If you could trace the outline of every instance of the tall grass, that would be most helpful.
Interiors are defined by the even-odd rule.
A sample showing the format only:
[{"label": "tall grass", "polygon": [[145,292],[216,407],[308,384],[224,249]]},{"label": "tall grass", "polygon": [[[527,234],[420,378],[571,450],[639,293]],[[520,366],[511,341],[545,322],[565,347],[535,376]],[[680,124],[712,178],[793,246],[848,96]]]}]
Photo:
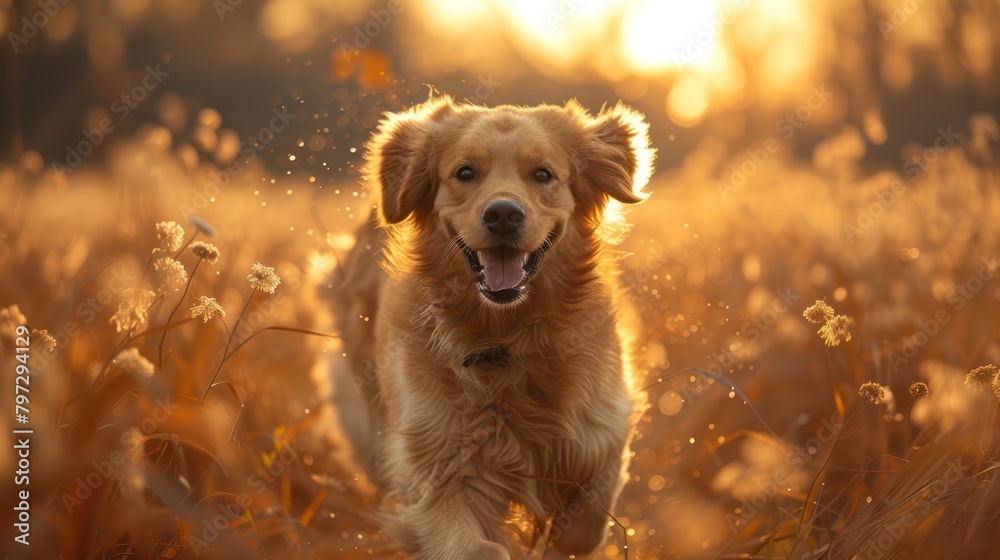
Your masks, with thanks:
[{"label": "tall grass", "polygon": [[[601,557],[628,558],[985,558],[1000,544],[996,459],[999,452],[997,397],[990,386],[967,389],[965,376],[977,367],[1000,363],[1000,277],[982,267],[1000,252],[1000,208],[993,166],[969,162],[961,147],[947,151],[856,236],[846,232],[901,173],[860,168],[851,160],[826,171],[776,158],[723,201],[710,177],[727,163],[715,153],[693,154],[683,166],[654,178],[652,199],[634,210],[622,277],[643,325],[639,358],[654,405],[641,425],[627,485]],[[14,323],[14,303],[36,332],[31,421],[38,435],[32,452],[33,556],[70,558],[362,558],[395,556],[373,519],[380,496],[353,464],[330,408],[329,363],[351,353],[332,334],[327,274],[365,215],[366,199],[346,178],[339,194],[297,183],[263,188],[261,168],[245,171],[191,224],[179,210],[196,195],[212,166],[185,167],[172,149],[139,136],[119,147],[102,170],[83,169],[67,177],[13,167],[0,168],[0,306]],[[8,338],[2,338],[2,368],[13,371]],[[177,232],[169,220],[185,230],[181,244],[165,238]],[[10,383],[3,383],[0,398],[13,398]],[[805,313],[819,299],[831,308]]]}]

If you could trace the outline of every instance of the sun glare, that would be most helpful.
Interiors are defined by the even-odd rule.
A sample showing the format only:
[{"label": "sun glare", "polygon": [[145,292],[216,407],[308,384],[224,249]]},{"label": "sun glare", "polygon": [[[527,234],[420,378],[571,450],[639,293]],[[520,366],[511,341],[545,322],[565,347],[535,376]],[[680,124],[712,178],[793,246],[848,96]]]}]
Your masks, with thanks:
[{"label": "sun glare", "polygon": [[684,0],[647,0],[628,9],[624,19],[621,32],[621,47],[624,61],[636,71],[644,73],[660,72],[671,67],[690,65],[705,65],[711,60],[723,29],[723,23],[720,19],[717,0],[706,0],[695,2]]},{"label": "sun glare", "polygon": [[426,19],[437,27],[444,29],[460,30],[465,34],[469,28],[455,27],[464,24],[468,25],[477,24],[482,24],[488,20],[491,10],[489,4],[477,2],[468,2],[461,0],[425,0],[424,5]]},{"label": "sun glare", "polygon": [[608,76],[629,72],[650,75],[693,68],[703,69],[718,58],[719,45],[726,26],[721,10],[724,6],[745,7],[743,0],[706,0],[695,2],[684,0],[631,0],[624,2],[609,0],[515,0],[478,5],[474,10],[455,0],[426,0],[424,6],[428,14],[448,13],[446,21],[434,15],[439,30],[460,29],[464,35],[466,26],[497,18],[504,24],[509,36],[530,61],[542,68],[572,69],[591,60],[590,66]]},{"label": "sun glare", "polygon": [[515,37],[522,41],[524,47],[546,53],[564,53],[561,57],[550,56],[553,62],[557,62],[561,59],[574,58],[580,54],[580,49],[573,46],[573,38],[574,26],[568,24],[567,9],[560,9],[559,0],[511,0],[498,5]]}]

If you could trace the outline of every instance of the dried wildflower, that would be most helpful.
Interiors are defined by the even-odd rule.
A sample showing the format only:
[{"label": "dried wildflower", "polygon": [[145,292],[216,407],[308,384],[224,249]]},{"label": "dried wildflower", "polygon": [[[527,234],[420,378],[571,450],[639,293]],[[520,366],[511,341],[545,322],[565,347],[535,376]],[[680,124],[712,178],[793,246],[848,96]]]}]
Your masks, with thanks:
[{"label": "dried wildflower", "polygon": [[854,323],[854,318],[844,315],[838,315],[831,318],[819,329],[818,333],[823,339],[827,346],[837,346],[844,342],[850,341],[852,336],[849,330]]},{"label": "dried wildflower", "polygon": [[998,400],[1000,400],[1000,375],[993,378],[992,384],[992,388],[994,393]]},{"label": "dried wildflower", "polygon": [[204,219],[198,216],[189,216],[188,221],[198,229],[202,233],[211,239],[217,237],[217,230],[213,225]]},{"label": "dried wildflower", "polygon": [[158,290],[160,294],[165,296],[173,292],[178,292],[184,285],[187,281],[188,276],[186,270],[180,262],[170,257],[161,257],[154,262],[154,268],[157,273],[158,283]]},{"label": "dried wildflower", "polygon": [[142,377],[153,377],[155,369],[152,363],[140,354],[139,350],[135,347],[131,347],[117,354],[113,361],[120,369],[130,374]]},{"label": "dried wildflower", "polygon": [[260,263],[255,263],[252,267],[251,273],[248,277],[251,287],[269,293],[273,294],[280,283],[280,278],[274,272],[274,268],[265,266]]},{"label": "dried wildflower", "polygon": [[20,310],[17,303],[4,308],[0,308],[0,335],[13,339],[16,327],[27,323],[27,319]]},{"label": "dried wildflower", "polygon": [[118,311],[111,317],[109,322],[116,325],[116,332],[129,331],[143,324],[147,319],[147,313],[149,308],[156,299],[156,293],[148,289],[141,289],[127,288],[123,293],[123,300],[119,305]]},{"label": "dried wildflower", "polygon": [[197,256],[212,265],[216,264],[220,255],[219,249],[214,245],[210,243],[200,241],[196,241],[191,244],[191,251]]},{"label": "dried wildflower", "polygon": [[26,324],[27,320],[26,318],[20,310],[18,304],[13,304],[4,308],[0,308],[0,322],[6,323],[10,323],[19,325]]},{"label": "dried wildflower", "polygon": [[834,318],[835,313],[833,308],[830,306],[823,300],[817,300],[813,305],[805,309],[803,316],[810,322],[816,324],[823,324]]},{"label": "dried wildflower", "polygon": [[204,322],[206,323],[215,316],[226,317],[226,312],[215,298],[206,296],[199,296],[195,304],[191,307],[190,312],[191,318],[202,317]]},{"label": "dried wildflower", "polygon": [[1000,370],[996,365],[990,364],[978,367],[969,372],[966,377],[965,382],[966,387],[977,391],[990,389]]},{"label": "dried wildflower", "polygon": [[39,348],[44,352],[50,353],[55,350],[57,343],[55,339],[51,336],[47,330],[31,329],[29,336],[34,347]]},{"label": "dried wildflower", "polygon": [[184,238],[184,231],[183,227],[173,221],[164,221],[156,224],[157,239],[160,240],[160,247],[157,249],[166,252],[174,252],[178,250],[182,247]]},{"label": "dried wildflower", "polygon": [[885,396],[884,388],[880,384],[873,382],[866,382],[861,385],[859,389],[859,394],[866,403],[873,404],[878,404]]},{"label": "dried wildflower", "polygon": [[910,393],[914,398],[924,397],[929,395],[929,389],[927,384],[923,382],[913,382],[910,387]]}]

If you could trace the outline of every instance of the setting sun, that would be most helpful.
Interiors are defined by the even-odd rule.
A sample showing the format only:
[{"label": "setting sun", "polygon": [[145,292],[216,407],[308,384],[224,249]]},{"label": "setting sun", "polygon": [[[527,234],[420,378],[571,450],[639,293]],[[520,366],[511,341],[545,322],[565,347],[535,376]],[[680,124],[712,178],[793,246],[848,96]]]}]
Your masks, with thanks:
[{"label": "setting sun", "polygon": [[725,24],[719,15],[717,0],[707,0],[696,2],[685,0],[645,0],[627,9],[621,29],[621,45],[623,58],[626,64],[638,72],[651,73],[678,66],[706,64],[714,55]]}]

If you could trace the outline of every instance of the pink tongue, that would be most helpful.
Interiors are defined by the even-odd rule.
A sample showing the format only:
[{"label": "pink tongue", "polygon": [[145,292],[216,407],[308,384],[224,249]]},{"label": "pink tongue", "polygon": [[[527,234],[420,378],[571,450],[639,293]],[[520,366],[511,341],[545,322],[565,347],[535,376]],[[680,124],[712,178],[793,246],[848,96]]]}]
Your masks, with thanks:
[{"label": "pink tongue", "polygon": [[523,266],[527,256],[525,252],[507,248],[483,250],[478,253],[479,258],[484,268],[483,272],[487,283],[491,291],[496,292],[512,288],[518,285],[525,277]]}]

